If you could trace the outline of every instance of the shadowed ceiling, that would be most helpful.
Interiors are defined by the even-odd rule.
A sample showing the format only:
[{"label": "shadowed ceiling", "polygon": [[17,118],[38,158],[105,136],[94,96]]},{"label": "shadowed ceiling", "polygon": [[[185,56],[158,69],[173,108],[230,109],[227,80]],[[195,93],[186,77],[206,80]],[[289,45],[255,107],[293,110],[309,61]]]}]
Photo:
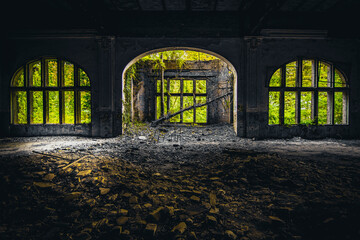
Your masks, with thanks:
[{"label": "shadowed ceiling", "polygon": [[330,35],[348,37],[359,36],[359,29],[353,29],[353,25],[356,21],[359,8],[359,0],[50,0],[36,0],[32,1],[12,0],[5,9],[7,16],[2,22],[5,28],[11,31],[15,29],[95,29],[101,33],[122,36],[179,36],[188,37],[192,36],[203,37],[233,37],[259,34],[260,30],[265,28],[288,29],[309,29],[328,30]]}]

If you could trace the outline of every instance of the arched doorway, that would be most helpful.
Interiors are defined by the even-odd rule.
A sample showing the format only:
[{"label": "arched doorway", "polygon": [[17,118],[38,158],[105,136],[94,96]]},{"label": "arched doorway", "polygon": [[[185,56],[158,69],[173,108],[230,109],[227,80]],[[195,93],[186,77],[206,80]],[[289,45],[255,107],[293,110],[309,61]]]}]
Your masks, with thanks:
[{"label": "arched doorway", "polygon": [[168,123],[177,124],[188,124],[192,125],[203,124],[209,124],[225,122],[233,125],[234,131],[237,132],[237,74],[233,65],[224,57],[216,53],[202,49],[187,47],[171,47],[152,50],[139,55],[127,64],[122,74],[123,130],[127,123],[133,121],[139,121],[154,122],[159,121],[164,118]]}]

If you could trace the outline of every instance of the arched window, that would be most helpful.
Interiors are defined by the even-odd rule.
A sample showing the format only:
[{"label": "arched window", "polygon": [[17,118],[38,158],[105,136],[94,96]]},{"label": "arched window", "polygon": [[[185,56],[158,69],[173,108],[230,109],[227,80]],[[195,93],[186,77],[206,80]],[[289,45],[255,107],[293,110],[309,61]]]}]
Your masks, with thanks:
[{"label": "arched window", "polygon": [[343,73],[332,64],[327,62],[310,59],[298,59],[283,66],[275,71],[269,82],[269,86],[268,125],[294,125],[298,124],[313,125],[344,125],[348,124],[348,100],[349,86]]},{"label": "arched window", "polygon": [[90,81],[88,75],[83,70],[73,63],[57,58],[42,58],[30,62],[18,69],[14,75],[11,82],[11,124],[87,124],[91,123],[91,94]]}]

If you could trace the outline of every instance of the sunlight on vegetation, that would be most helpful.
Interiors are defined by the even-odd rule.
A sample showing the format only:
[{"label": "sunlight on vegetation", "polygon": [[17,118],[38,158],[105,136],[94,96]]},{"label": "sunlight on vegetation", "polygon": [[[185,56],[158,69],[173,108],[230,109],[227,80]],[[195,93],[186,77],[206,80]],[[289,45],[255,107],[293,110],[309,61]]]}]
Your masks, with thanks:
[{"label": "sunlight on vegetation", "polygon": [[[161,76],[171,61],[171,64],[175,63],[178,71],[181,71],[186,65],[187,61],[206,61],[219,60],[217,57],[201,52],[185,50],[173,50],[154,53],[147,55],[128,68],[125,74],[123,107],[124,105],[123,122],[125,125],[131,121],[131,84],[135,85],[139,82],[139,78],[137,70],[142,68],[145,66],[151,66],[152,70],[160,74],[155,83],[156,95],[155,102],[156,112],[156,120],[170,113],[174,113],[198,103],[206,103],[207,84],[205,79],[179,79],[175,78],[163,80],[164,85],[162,89]],[[202,106],[204,107],[189,110],[182,113],[171,118],[169,121],[175,123],[183,122],[184,123],[207,123],[207,106]],[[164,94],[163,102],[161,102],[161,94]],[[197,94],[201,94],[204,96],[197,96]],[[167,101],[169,96],[169,102]]]},{"label": "sunlight on vegetation", "polygon": [[80,96],[81,112],[80,110],[81,116],[81,123],[83,123],[87,124],[91,122],[91,93],[88,91],[82,91],[80,92]]},{"label": "sunlight on vegetation", "polygon": [[52,124],[58,124],[60,123],[59,112],[60,112],[59,105],[59,92],[57,91],[47,91],[46,93],[48,101],[48,105],[47,108],[48,110],[47,123]]},{"label": "sunlight on vegetation", "polygon": [[30,117],[31,115],[30,122],[32,124],[42,124],[43,122],[43,92],[41,91],[31,91],[30,93],[30,97],[32,100],[31,112]]},{"label": "sunlight on vegetation", "polygon": [[300,123],[303,124],[312,124],[313,122],[312,106],[313,106],[312,102],[313,94],[312,92],[301,92],[300,101],[301,106],[300,119]]},{"label": "sunlight on vegetation", "polygon": [[46,85],[51,87],[55,87],[58,86],[57,75],[58,74],[57,70],[58,68],[57,61],[52,59],[48,59],[44,61],[47,66],[47,78]]},{"label": "sunlight on vegetation", "polygon": [[331,79],[331,71],[330,73],[331,68],[329,64],[322,62],[320,62],[319,65],[319,79],[318,86],[321,87],[330,87]]},{"label": "sunlight on vegetation", "polygon": [[24,85],[24,68],[21,68],[15,75],[13,81],[13,86],[19,87],[23,87]]},{"label": "sunlight on vegetation", "polygon": [[64,123],[67,124],[74,124],[74,91],[64,91],[64,108],[65,106],[64,113]]},{"label": "sunlight on vegetation", "polygon": [[272,125],[276,124],[280,124],[279,114],[280,112],[280,92],[270,91],[269,94],[269,124]]},{"label": "sunlight on vegetation", "polygon": [[335,92],[334,95],[334,103],[335,107],[334,116],[334,124],[342,124],[344,122],[343,119],[344,108],[343,107],[343,98],[344,96],[342,92]]},{"label": "sunlight on vegetation", "polygon": [[69,86],[74,86],[74,65],[70,63],[65,61],[64,64],[64,69],[63,67],[64,75],[64,86],[68,87]]},{"label": "sunlight on vegetation", "polygon": [[286,65],[286,87],[295,87],[296,85],[296,80],[297,62],[293,62]]},{"label": "sunlight on vegetation", "polygon": [[302,63],[302,87],[314,87],[314,77],[315,79],[314,73],[315,70],[314,66],[315,62],[314,60],[303,60]]},{"label": "sunlight on vegetation", "polygon": [[13,122],[16,124],[27,124],[27,93],[24,91],[17,91],[13,93],[13,107],[12,105],[13,113]]},{"label": "sunlight on vegetation", "polygon": [[296,123],[296,92],[284,92],[285,101],[284,104],[284,124],[289,125],[297,124]]},{"label": "sunlight on vegetation", "polygon": [[272,87],[280,87],[281,85],[281,68],[280,68],[272,75],[269,86]]},{"label": "sunlight on vegetation", "polygon": [[[81,68],[76,68],[74,64],[54,58],[44,58],[46,59],[31,62],[27,64],[29,71],[26,82],[24,78],[24,71],[25,67],[20,68],[16,73],[13,78],[11,87],[13,92],[12,95],[12,122],[15,124],[27,124],[27,105],[29,109],[30,124],[60,124],[91,123],[91,94],[89,90],[90,81],[86,73]],[[78,109],[80,118],[75,123],[75,108],[77,100],[82,109]],[[81,91],[73,89],[61,89],[61,87],[74,87],[75,85],[87,91]],[[79,72],[78,84],[75,83],[75,70]],[[18,91],[20,87],[25,90],[29,89],[29,98],[27,98],[26,91]],[[43,89],[41,87],[52,87],[51,91]],[[59,69],[62,69],[62,74],[59,74]],[[30,88],[36,86],[36,90]],[[76,97],[79,93],[78,101]],[[42,77],[42,69],[44,72]],[[44,113],[46,117],[44,120]]]},{"label": "sunlight on vegetation", "polygon": [[319,92],[318,95],[319,100],[318,103],[318,124],[324,125],[325,124],[330,124],[329,118],[328,115],[329,114],[328,111],[329,107],[328,105],[329,101],[328,96],[329,98],[328,92]]},{"label": "sunlight on vegetation", "polygon": [[[275,125],[281,123],[280,102],[284,101],[284,124],[288,125],[301,124],[308,125],[317,124],[321,125],[330,124],[347,124],[347,89],[347,85],[344,77],[340,71],[328,63],[313,60],[298,60],[285,65],[286,73],[285,86],[281,86],[281,68],[274,72],[269,83],[269,88],[268,125]],[[296,72],[299,61],[301,61],[302,71],[301,69],[302,81],[302,86],[295,89],[293,88],[300,85]],[[279,86],[284,92],[283,100],[280,97]],[[275,92],[273,88],[278,87]],[[299,106],[295,103],[299,101]],[[315,110],[316,103],[318,107]],[[300,110],[300,116],[297,115]],[[334,111],[334,116],[331,115]],[[321,88],[329,89],[326,90]]]}]

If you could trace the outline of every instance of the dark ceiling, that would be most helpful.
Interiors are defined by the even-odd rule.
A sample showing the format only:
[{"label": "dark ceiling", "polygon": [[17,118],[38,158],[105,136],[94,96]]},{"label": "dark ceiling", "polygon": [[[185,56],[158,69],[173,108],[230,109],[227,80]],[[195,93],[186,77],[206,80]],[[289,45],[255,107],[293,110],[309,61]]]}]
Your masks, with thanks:
[{"label": "dark ceiling", "polygon": [[120,36],[138,36],[142,37],[151,36],[188,37],[233,37],[259,34],[260,30],[265,28],[284,29],[309,29],[328,30],[329,34],[338,37],[359,37],[360,27],[356,27],[358,18],[360,0],[34,0],[30,1],[18,0],[9,0],[9,5],[4,8],[6,16],[2,21],[3,29],[11,32],[15,31],[32,29],[36,30],[43,29],[57,30],[62,29],[93,29],[102,34],[110,34]]}]

